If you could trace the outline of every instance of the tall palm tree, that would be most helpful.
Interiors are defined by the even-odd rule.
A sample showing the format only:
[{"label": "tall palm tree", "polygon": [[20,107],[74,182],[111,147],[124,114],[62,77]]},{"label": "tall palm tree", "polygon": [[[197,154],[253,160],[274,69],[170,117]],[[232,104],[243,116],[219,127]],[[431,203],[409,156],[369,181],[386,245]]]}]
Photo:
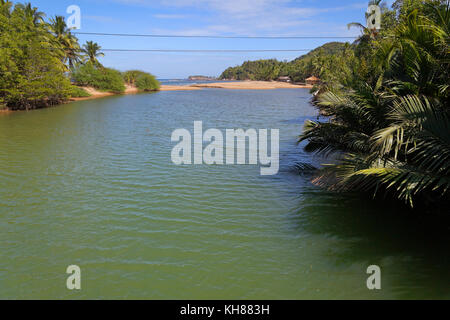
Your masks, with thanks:
[{"label": "tall palm tree", "polygon": [[2,14],[8,17],[10,16],[13,5],[14,4],[10,1],[6,0],[0,0],[0,10],[1,14]]},{"label": "tall palm tree", "polygon": [[24,13],[27,18],[32,20],[34,25],[36,26],[39,24],[44,22],[45,14],[44,12],[38,11],[38,8],[34,7],[32,7],[31,3],[24,4],[20,3],[16,5],[16,8],[23,10]]},{"label": "tall palm tree", "polygon": [[70,34],[71,34],[70,30],[67,26],[65,19],[63,16],[54,16],[56,17],[50,19],[50,31],[58,38],[62,38],[66,37]]},{"label": "tall palm tree", "polygon": [[392,30],[387,39],[379,39],[369,55],[373,75],[346,86],[335,92],[327,92],[319,95],[317,105],[322,114],[330,117],[328,122],[307,121],[300,141],[308,141],[305,150],[324,154],[337,153],[341,160],[338,164],[328,166],[319,172],[313,183],[338,191],[365,191],[376,195],[383,193],[405,202],[412,206],[418,202],[436,203],[450,199],[450,121],[449,46],[450,4],[429,3],[424,12],[413,11]]},{"label": "tall palm tree", "polygon": [[96,43],[92,41],[87,41],[83,46],[83,52],[87,55],[88,59],[88,61],[92,63],[97,66],[101,66],[101,65],[97,58],[100,57],[104,57],[104,53],[100,51],[103,48]]},{"label": "tall palm tree", "polygon": [[[371,40],[373,40],[378,36],[379,32],[377,29],[372,29],[365,26],[360,23],[356,22],[352,22],[347,25],[348,29],[350,29],[353,27],[359,28],[362,32],[362,34],[356,41],[357,44],[362,43],[367,43]],[[374,5],[379,6],[382,0],[372,0],[369,2],[369,6]],[[370,18],[372,14],[366,13],[366,20]]]},{"label": "tall palm tree", "polygon": [[81,53],[82,51],[79,45],[78,40],[71,32],[66,23],[64,17],[60,16],[55,16],[57,17],[51,19],[49,27],[51,32],[55,37],[57,43],[61,49],[63,58],[63,62],[68,65],[69,68],[72,68],[76,63],[81,61]]}]

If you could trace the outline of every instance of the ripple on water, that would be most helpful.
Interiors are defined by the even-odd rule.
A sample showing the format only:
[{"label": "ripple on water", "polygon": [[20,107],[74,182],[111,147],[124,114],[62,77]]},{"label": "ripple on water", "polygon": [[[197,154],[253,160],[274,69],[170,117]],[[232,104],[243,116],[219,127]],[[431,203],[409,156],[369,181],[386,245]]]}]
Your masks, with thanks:
[{"label": "ripple on water", "polygon": [[[110,98],[81,102],[51,109],[0,116],[0,248],[2,252],[0,263],[0,298],[91,298],[222,299],[373,298],[364,287],[364,267],[369,261],[384,264],[391,270],[419,280],[415,287],[402,276],[390,279],[380,297],[387,298],[420,295],[435,288],[439,298],[449,294],[435,279],[434,273],[447,270],[450,264],[445,257],[433,269],[416,250],[396,248],[390,235],[399,234],[398,230],[387,230],[382,237],[369,228],[372,218],[361,214],[361,206],[320,192],[310,186],[308,172],[298,176],[297,163],[320,164],[321,159],[312,159],[295,143],[304,121],[315,116],[316,111],[308,103],[308,90],[234,91],[212,89],[195,92],[162,93]],[[204,128],[231,128],[280,129],[281,139],[280,147],[281,165],[280,174],[274,177],[262,177],[256,166],[176,166],[170,161],[172,131],[179,128],[193,129],[193,122],[203,120]],[[83,269],[84,290],[75,297],[65,290],[65,268],[72,264],[79,264]],[[404,256],[414,257],[415,271],[406,272]],[[377,243],[383,248],[378,251],[364,243]],[[420,267],[430,272],[419,278]]]}]

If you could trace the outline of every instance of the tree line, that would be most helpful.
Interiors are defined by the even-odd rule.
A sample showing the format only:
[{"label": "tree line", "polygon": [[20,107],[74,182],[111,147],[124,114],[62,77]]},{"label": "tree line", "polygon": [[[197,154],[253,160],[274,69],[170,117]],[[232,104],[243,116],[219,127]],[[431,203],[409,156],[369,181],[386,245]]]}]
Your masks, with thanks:
[{"label": "tree line", "polygon": [[[120,93],[125,91],[125,74],[113,69],[106,68],[99,62],[98,58],[104,56],[99,45],[89,40],[81,46],[78,39],[67,26],[64,16],[56,16],[46,20],[46,14],[29,4],[18,3],[14,5],[11,1],[0,0],[0,108],[6,108],[12,110],[27,110],[45,107],[63,103],[72,97],[88,96],[89,94],[77,86],[91,86],[100,90],[109,91]],[[143,91],[159,90],[159,83],[151,74],[139,72],[139,88]]]},{"label": "tree line", "polygon": [[[314,103],[322,117],[317,121],[307,121],[299,142],[306,142],[306,151],[332,157],[335,164],[327,166],[317,172],[313,181],[317,185],[339,192],[364,192],[372,197],[400,201],[411,207],[421,207],[429,211],[446,210],[450,197],[450,103],[449,99],[450,61],[449,51],[450,6],[449,1],[398,0],[389,8],[383,8],[383,26],[382,30],[369,29],[359,24],[349,24],[361,28],[362,34],[353,46],[351,64],[343,68],[344,72],[335,74],[322,85]],[[369,4],[380,4],[379,0]]]},{"label": "tree line", "polygon": [[283,77],[288,77],[295,82],[304,82],[307,77],[314,76],[324,80],[329,80],[333,78],[335,74],[342,72],[341,69],[347,66],[353,55],[352,45],[348,43],[334,42],[330,42],[292,61],[279,61],[275,59],[260,60],[254,61],[246,61],[241,66],[231,67],[225,70],[219,78],[223,80],[244,80],[273,81]]}]

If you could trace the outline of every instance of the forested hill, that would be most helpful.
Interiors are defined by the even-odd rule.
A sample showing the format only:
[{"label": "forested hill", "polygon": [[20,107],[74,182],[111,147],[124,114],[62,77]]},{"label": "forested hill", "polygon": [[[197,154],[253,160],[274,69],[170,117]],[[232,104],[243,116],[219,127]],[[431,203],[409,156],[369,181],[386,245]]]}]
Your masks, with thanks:
[{"label": "forested hill", "polygon": [[322,54],[327,55],[331,55],[341,53],[344,49],[346,45],[346,43],[340,42],[329,42],[313,50],[306,54],[299,57],[292,61],[295,62],[301,60],[306,59]]},{"label": "forested hill", "polygon": [[[275,80],[282,76],[289,76],[294,81],[301,82],[312,75],[324,78],[329,70],[326,70],[326,63],[331,62],[332,58],[338,59],[342,56],[346,49],[351,47],[349,43],[334,42],[330,42],[309,52],[309,53],[289,62],[286,61],[282,62],[275,59],[260,60],[254,61],[247,61],[240,66],[235,67],[231,67],[225,70],[220,77],[220,79],[245,80],[262,80],[264,81]],[[333,67],[332,62],[329,67]]]}]

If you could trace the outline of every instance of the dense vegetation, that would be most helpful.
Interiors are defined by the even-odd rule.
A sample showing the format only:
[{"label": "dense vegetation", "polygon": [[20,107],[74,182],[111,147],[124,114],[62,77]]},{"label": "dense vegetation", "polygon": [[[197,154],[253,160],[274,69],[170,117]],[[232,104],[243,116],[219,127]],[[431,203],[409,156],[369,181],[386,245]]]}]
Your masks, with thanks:
[{"label": "dense vegetation", "polygon": [[258,80],[263,81],[276,80],[280,77],[285,76],[289,76],[294,82],[304,82],[305,79],[312,75],[325,79],[332,76],[336,73],[334,69],[340,67],[333,62],[337,60],[347,60],[352,52],[350,45],[338,42],[330,42],[290,62],[282,62],[275,59],[252,61],[248,61],[240,66],[229,68],[222,73],[219,79],[244,80]]},{"label": "dense vegetation", "polygon": [[333,162],[338,162],[322,169],[314,180],[315,184],[340,192],[356,191],[368,193],[376,197],[381,196],[405,202],[410,206],[440,207],[445,208],[450,198],[450,108],[449,93],[450,67],[449,44],[450,8],[449,1],[433,1],[406,0],[395,2],[391,10],[385,9],[383,14],[385,25],[381,32],[362,28],[363,34],[354,45],[351,64],[337,60],[335,64],[341,64],[342,72],[334,73],[334,79],[324,84],[315,104],[325,118],[321,121],[307,121],[301,141],[307,141],[306,150],[328,156],[333,155]]},{"label": "dense vegetation", "polygon": [[90,97],[91,95],[84,89],[76,86],[72,86],[70,90],[70,91],[69,95],[74,98]]},{"label": "dense vegetation", "polygon": [[[12,1],[0,0],[0,109],[5,108],[12,110],[29,110],[63,103],[72,97],[83,97],[90,96],[87,92],[72,85],[91,86],[100,90],[122,93],[125,89],[124,82],[121,72],[103,67],[97,58],[104,55],[101,51],[101,47],[96,43],[89,41],[82,46],[67,26],[64,17],[58,16],[45,21],[45,14],[30,4],[20,4],[13,5]],[[148,73],[139,83],[142,91],[157,90],[159,83]]]},{"label": "dense vegetation", "polygon": [[132,70],[123,73],[123,78],[126,84],[130,85],[135,86],[141,91],[156,91],[160,89],[160,84],[154,76],[148,73],[142,71],[136,70]]},{"label": "dense vegetation", "polygon": [[123,82],[122,74],[118,71],[113,69],[102,67],[97,66],[91,62],[87,62],[86,64],[82,64],[76,67],[72,71],[72,81],[79,86],[90,86],[102,91],[107,91],[117,93],[122,93],[125,91],[124,80]]},{"label": "dense vegetation", "polygon": [[11,2],[0,0],[0,104],[11,109],[30,109],[57,104],[68,98],[70,89],[70,80],[63,74],[66,70],[63,60],[64,56],[63,48],[59,44],[58,40],[43,22],[43,14],[30,6],[18,5],[12,10]]}]

